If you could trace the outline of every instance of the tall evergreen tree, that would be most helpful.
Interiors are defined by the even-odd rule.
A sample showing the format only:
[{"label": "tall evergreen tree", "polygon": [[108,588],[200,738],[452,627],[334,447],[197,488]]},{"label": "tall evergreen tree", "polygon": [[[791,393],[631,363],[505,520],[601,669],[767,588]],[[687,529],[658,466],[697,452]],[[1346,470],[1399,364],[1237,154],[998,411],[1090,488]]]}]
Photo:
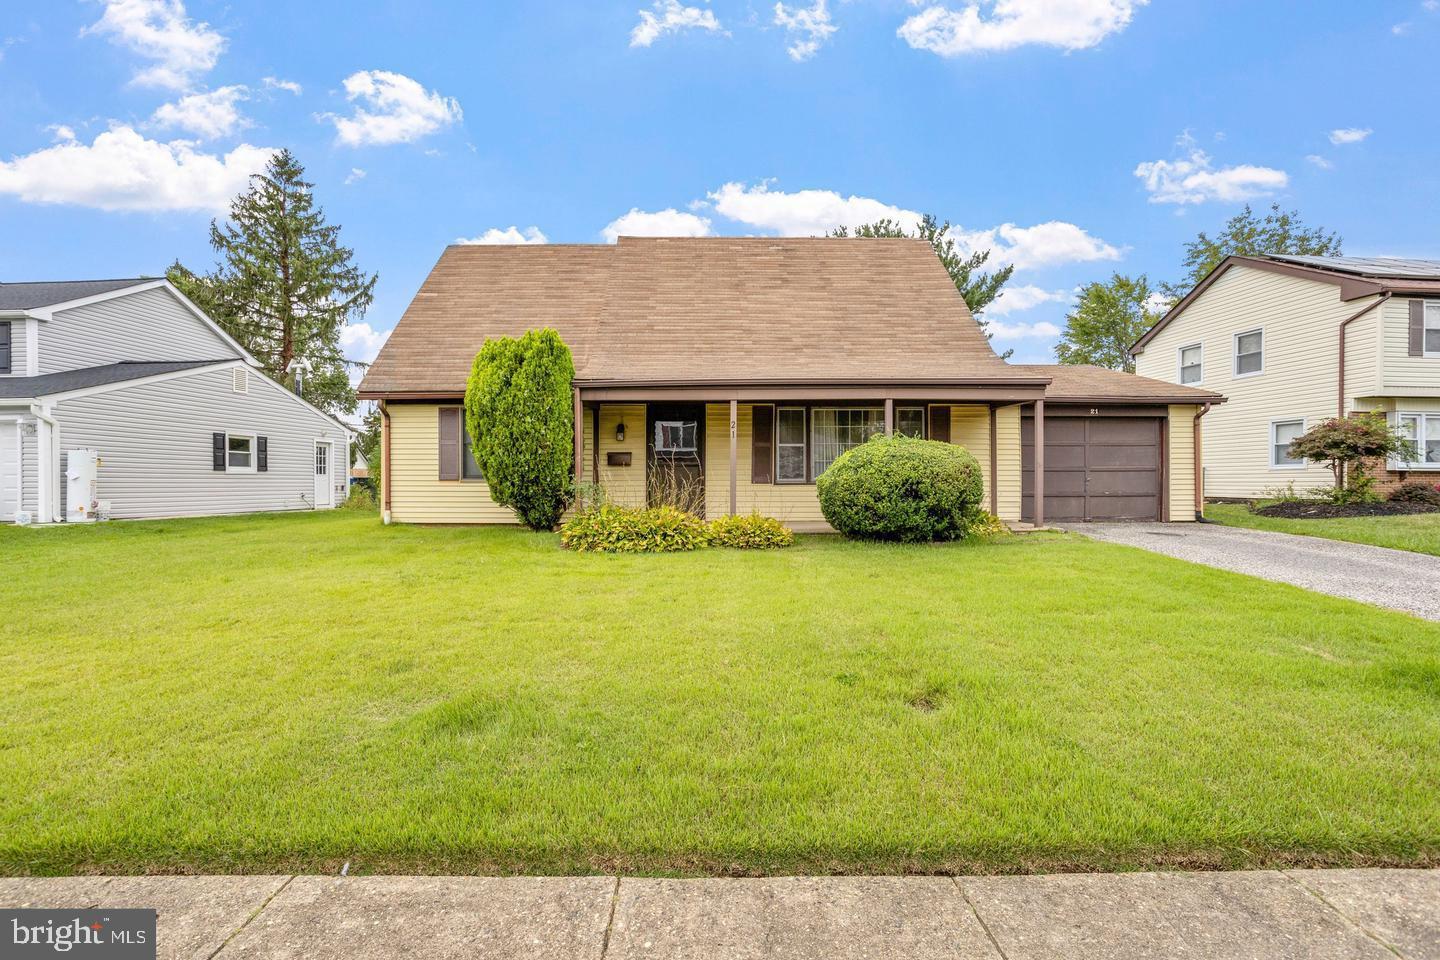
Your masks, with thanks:
[{"label": "tall evergreen tree", "polygon": [[1061,364],[1091,364],[1132,373],[1136,365],[1128,349],[1159,317],[1147,276],[1133,278],[1116,273],[1108,282],[1093,282],[1084,287],[1074,308],[1066,317],[1066,326],[1055,349],[1057,358]]},{"label": "tall evergreen tree", "polygon": [[[887,218],[852,228],[840,227],[831,232],[832,237],[894,238],[913,238],[926,240],[933,248],[987,338],[991,336],[982,312],[999,294],[1001,289],[1014,273],[1014,265],[1007,265],[992,273],[979,272],[989,259],[990,250],[976,251],[965,257],[957,251],[955,240],[948,235],[951,225],[948,221],[941,223],[932,215],[926,213],[913,231],[907,230],[898,222]],[[1014,351],[1007,351],[1003,356],[1008,358]]]},{"label": "tall evergreen tree", "polygon": [[292,388],[301,364],[309,368],[302,382],[301,396],[331,414],[353,413],[358,401],[347,370],[355,364],[345,359],[339,339],[346,323],[361,318],[372,302],[377,275],[364,273],[352,263],[353,251],[339,244],[339,226],[326,223],[323,210],[314,204],[312,184],[304,179],[304,169],[288,149],[274,155],[263,174],[252,175],[248,189],[233,201],[227,223],[211,222],[210,243],[221,259],[212,273],[198,276],[177,261],[168,272],[169,279],[265,365],[268,375]]},{"label": "tall evergreen tree", "polygon": [[1285,211],[1277,204],[1272,204],[1269,213],[1260,218],[1247,203],[1240,213],[1230,219],[1214,239],[1204,232],[1185,245],[1183,265],[1185,275],[1179,283],[1162,285],[1165,295],[1177,299],[1186,294],[1228,255],[1261,256],[1270,254],[1340,256],[1342,251],[1342,238],[1321,228],[1305,228],[1298,211]]}]

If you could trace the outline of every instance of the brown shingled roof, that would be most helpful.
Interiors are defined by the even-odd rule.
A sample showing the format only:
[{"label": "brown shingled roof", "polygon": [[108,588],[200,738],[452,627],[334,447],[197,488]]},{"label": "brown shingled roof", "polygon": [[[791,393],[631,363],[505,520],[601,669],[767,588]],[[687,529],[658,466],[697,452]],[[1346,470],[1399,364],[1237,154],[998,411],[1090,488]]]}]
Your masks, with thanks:
[{"label": "brown shingled roof", "polygon": [[1014,371],[1051,378],[1045,397],[1047,401],[1076,402],[1122,398],[1143,402],[1209,403],[1222,402],[1224,398],[1217,393],[1091,365],[1017,365],[1010,366]]},{"label": "brown shingled roof", "polygon": [[542,327],[555,328],[573,349],[579,381],[593,383],[857,383],[1032,381],[1038,386],[1051,377],[1075,383],[1075,395],[1089,399],[1092,388],[1116,397],[1215,396],[1207,393],[1095,368],[1008,365],[996,355],[929,245],[920,240],[808,238],[626,238],[608,245],[461,245],[447,247],[362,381],[361,396],[455,396],[463,393],[474,356],[486,339]]}]

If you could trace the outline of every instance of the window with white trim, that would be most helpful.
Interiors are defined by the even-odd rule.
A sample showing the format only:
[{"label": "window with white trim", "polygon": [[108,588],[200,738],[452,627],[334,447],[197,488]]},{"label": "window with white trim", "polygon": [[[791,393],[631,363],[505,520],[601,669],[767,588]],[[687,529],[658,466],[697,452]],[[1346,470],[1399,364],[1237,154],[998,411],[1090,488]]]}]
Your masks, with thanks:
[{"label": "window with white trim", "polygon": [[1423,354],[1427,357],[1440,357],[1440,301],[1426,301],[1424,305],[1423,322]]},{"label": "window with white trim", "polygon": [[1179,381],[1182,385],[1200,384],[1203,380],[1203,349],[1199,343],[1182,347],[1178,351]]},{"label": "window with white trim", "polygon": [[251,435],[226,434],[226,471],[241,472],[253,472],[256,468],[256,446],[255,437]]},{"label": "window with white trim", "polygon": [[473,442],[467,426],[462,415],[462,422],[461,431],[462,435],[461,452],[461,478],[467,480],[484,480],[484,475],[475,458]]},{"label": "window with white trim", "polygon": [[776,482],[781,483],[803,483],[806,479],[806,416],[804,408],[792,407],[782,407],[777,410],[776,431]]},{"label": "window with white trim", "polygon": [[1395,469],[1440,469],[1440,413],[1402,413],[1397,414],[1396,423],[1397,431],[1414,445],[1413,458],[1407,461],[1396,460]]},{"label": "window with white trim", "polygon": [[875,435],[885,431],[884,408],[814,408],[811,415],[812,476],[818,477],[843,453],[865,442]]},{"label": "window with white trim", "polygon": [[1263,372],[1264,363],[1263,348],[1263,330],[1255,330],[1237,334],[1234,339],[1235,348],[1234,375],[1239,376],[1247,376]]},{"label": "window with white trim", "polygon": [[1292,456],[1289,449],[1291,443],[1305,432],[1305,423],[1303,419],[1276,421],[1271,423],[1271,468],[1296,469],[1302,468],[1306,465],[1304,459]]},{"label": "window with white trim", "polygon": [[676,420],[656,420],[655,425],[654,449],[658,453],[693,453],[697,451],[698,422],[693,420],[682,421]]},{"label": "window with white trim", "polygon": [[895,433],[923,439],[925,435],[926,407],[897,407],[895,411]]}]

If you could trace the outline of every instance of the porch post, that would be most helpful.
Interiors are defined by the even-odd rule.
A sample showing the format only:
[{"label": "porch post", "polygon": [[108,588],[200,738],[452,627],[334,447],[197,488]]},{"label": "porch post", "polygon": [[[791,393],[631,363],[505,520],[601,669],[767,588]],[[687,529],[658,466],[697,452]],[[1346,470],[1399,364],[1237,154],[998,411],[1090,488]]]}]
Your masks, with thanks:
[{"label": "porch post", "polygon": [[989,488],[990,511],[992,515],[998,516],[998,478],[997,409],[992,402],[989,406]]},{"label": "porch post", "polygon": [[892,398],[885,398],[884,406],[885,434],[888,436],[894,433],[895,422],[894,401]]},{"label": "porch post", "polygon": [[[584,435],[584,421],[583,406],[579,387],[573,387],[573,410],[574,474],[577,487],[583,480]],[[577,506],[583,506],[581,497],[577,495]]]},{"label": "porch post", "polygon": [[1036,527],[1044,526],[1044,399],[1037,399],[1034,404],[1034,425],[1033,434],[1034,456],[1034,482],[1033,487],[1034,499],[1033,522]]},{"label": "porch post", "polygon": [[732,398],[729,402],[729,515],[735,515],[737,511],[737,469],[738,447],[738,401]]}]

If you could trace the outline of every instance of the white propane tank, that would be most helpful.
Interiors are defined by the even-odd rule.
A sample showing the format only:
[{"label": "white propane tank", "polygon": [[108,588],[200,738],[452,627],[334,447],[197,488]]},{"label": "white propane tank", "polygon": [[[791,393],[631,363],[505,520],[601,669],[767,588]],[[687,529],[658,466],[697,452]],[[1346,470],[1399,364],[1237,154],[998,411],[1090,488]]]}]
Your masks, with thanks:
[{"label": "white propane tank", "polygon": [[95,521],[98,509],[97,488],[99,457],[95,449],[76,449],[68,452],[66,478],[66,521],[73,523],[87,523]]}]

